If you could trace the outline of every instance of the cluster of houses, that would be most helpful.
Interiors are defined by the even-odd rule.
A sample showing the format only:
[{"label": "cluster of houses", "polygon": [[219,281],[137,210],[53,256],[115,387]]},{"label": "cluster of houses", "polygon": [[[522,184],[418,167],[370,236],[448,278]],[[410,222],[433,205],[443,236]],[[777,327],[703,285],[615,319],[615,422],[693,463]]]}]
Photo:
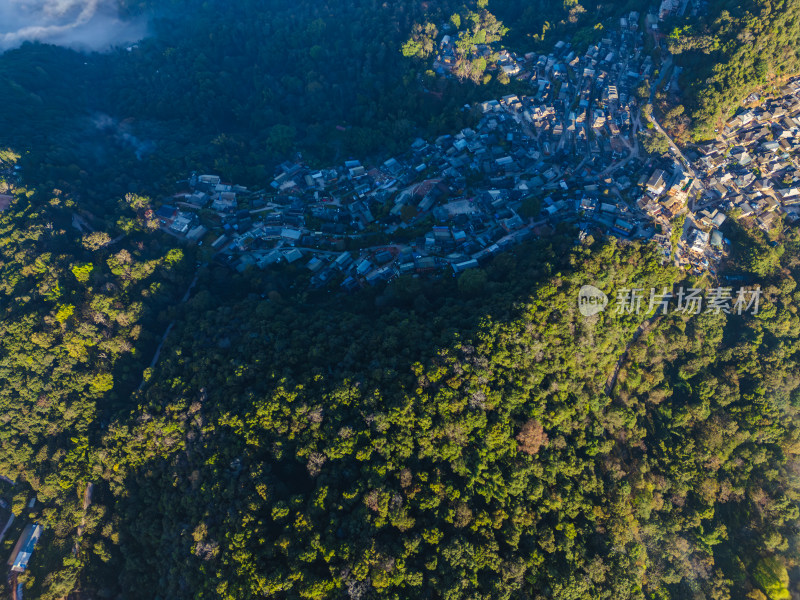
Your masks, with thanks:
[{"label": "cluster of houses", "polygon": [[745,100],[750,106],[742,109],[726,123],[716,140],[692,147],[687,153],[695,179],[684,177],[677,186],[661,196],[657,205],[647,207],[655,219],[669,216],[683,204],[687,204],[689,218],[676,257],[678,262],[698,272],[708,268],[713,274],[713,263],[723,253],[724,239],[720,229],[727,215],[739,219],[750,219],[765,232],[773,237],[788,223],[800,221],[800,168],[796,156],[800,146],[800,77],[787,82],[779,96],[766,99],[753,95]]},{"label": "cluster of houses", "polygon": [[[783,95],[742,111],[726,125],[718,140],[688,150],[689,160],[679,155],[648,156],[637,144],[637,132],[642,126],[635,90],[654,74],[655,66],[644,50],[638,12],[621,19],[619,27],[582,53],[559,41],[549,55],[509,56],[532,86],[531,95],[511,95],[479,104],[474,126],[431,140],[417,139],[406,152],[370,166],[353,159],[327,168],[313,168],[299,160],[282,163],[270,184],[256,191],[222,182],[217,175],[191,175],[184,190],[152,214],[167,233],[207,246],[239,271],[289,263],[306,270],[312,287],[337,285],[350,289],[410,273],[460,272],[480,265],[496,253],[527,238],[547,234],[563,223],[572,223],[582,237],[609,234],[624,238],[653,240],[663,248],[664,257],[697,273],[714,270],[714,264],[724,255],[725,241],[720,230],[727,214],[754,218],[766,231],[800,212],[800,174],[791,155],[800,145],[800,79],[789,83]],[[681,235],[671,234],[678,215],[687,215]]]},{"label": "cluster of houses", "polygon": [[[568,42],[561,40],[555,43],[553,51],[548,54],[540,54],[533,52],[522,54],[503,49],[494,49],[488,44],[477,45],[472,50],[473,55],[487,59],[491,56],[496,56],[496,68],[512,78],[531,85],[538,103],[553,105],[569,100],[571,110],[565,117],[572,113],[573,127],[588,117],[585,112],[589,107],[590,100],[601,90],[604,94],[604,102],[625,104],[625,90],[615,89],[612,80],[626,89],[631,81],[638,82],[641,77],[649,77],[653,71],[652,58],[643,52],[643,34],[639,32],[640,14],[634,11],[621,19],[619,30],[608,31],[601,40],[582,54]],[[456,53],[450,35],[444,35],[440,43],[440,51],[433,63],[434,72],[445,75],[451,75],[456,65]],[[578,104],[573,106],[572,100],[580,95]]]},{"label": "cluster of houses", "polygon": [[695,168],[703,174],[707,189],[702,200],[706,205],[732,211],[740,217],[753,217],[762,229],[769,231],[783,222],[795,222],[800,214],[800,167],[795,156],[800,147],[800,78],[795,78],[786,84],[780,97],[761,100],[757,97],[747,99],[756,102],[757,106],[741,109],[737,115],[726,123],[717,140],[696,147]]},{"label": "cluster of houses", "polygon": [[705,14],[708,9],[708,0],[661,0],[658,10],[658,19],[662,21],[667,18],[675,16],[680,17],[685,16],[688,10],[690,16],[694,17]]},{"label": "cluster of houses", "polygon": [[[526,64],[538,57],[533,53],[528,53],[523,56],[503,48],[496,50],[489,44],[478,44],[473,47],[469,55],[471,59],[482,59],[488,63],[496,52],[496,62],[491,67],[500,71],[511,77],[524,78]],[[433,71],[441,75],[453,75],[457,62],[458,53],[455,45],[456,41],[451,35],[445,34],[439,44],[439,51],[433,63]]]},{"label": "cluster of houses", "polygon": [[[714,266],[724,255],[724,239],[719,229],[726,218],[725,214],[716,209],[712,211],[704,210],[697,213],[692,212],[694,202],[703,189],[703,182],[691,176],[680,160],[662,157],[650,173],[644,172],[639,181],[644,183],[637,204],[662,232],[654,236],[654,241],[661,246],[667,259],[674,259],[675,264],[689,269],[695,276],[707,271],[714,273]],[[672,230],[674,221],[679,215],[686,215],[685,228],[675,236],[676,247],[673,248]]]},{"label": "cluster of houses", "polygon": [[609,233],[628,238],[650,239],[658,233],[651,218],[638,202],[644,185],[640,174],[654,166],[651,159],[640,152],[635,138],[640,119],[635,90],[654,70],[652,59],[644,53],[635,12],[621,26],[579,55],[567,42],[558,42],[550,55],[530,57],[524,73],[533,86],[531,95],[511,95],[479,104],[479,118],[473,126],[432,141],[417,139],[406,152],[377,165],[365,165],[356,159],[321,170],[297,161],[283,163],[266,189],[254,191],[222,182],[216,175],[192,175],[185,189],[154,213],[166,231],[211,246],[239,270],[289,263],[307,268],[312,286],[337,284],[350,289],[408,273],[459,272],[479,265],[496,253],[528,237],[546,234],[563,221],[577,225],[582,236]]},{"label": "cluster of houses", "polygon": [[[707,270],[714,274],[714,265],[724,254],[725,240],[720,228],[728,216],[739,219],[750,219],[766,233],[774,237],[786,224],[800,221],[800,168],[796,156],[800,146],[800,77],[789,81],[778,96],[766,99],[754,94],[746,99],[744,107],[726,123],[716,140],[694,146],[686,151],[690,165],[673,158],[663,158],[664,168],[656,168],[650,175],[638,204],[664,230],[668,230],[673,219],[679,214],[686,214],[685,226],[676,249],[675,262],[697,274]],[[657,241],[664,241],[662,236],[656,236]]]}]

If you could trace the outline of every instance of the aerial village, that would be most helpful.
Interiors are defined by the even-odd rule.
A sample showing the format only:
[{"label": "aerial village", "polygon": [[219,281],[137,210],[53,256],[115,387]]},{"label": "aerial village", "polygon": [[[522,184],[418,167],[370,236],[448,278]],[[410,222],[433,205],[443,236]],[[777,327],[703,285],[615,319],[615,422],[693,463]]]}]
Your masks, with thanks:
[{"label": "aerial village", "polygon": [[[644,52],[644,29],[656,27],[666,11],[687,9],[687,3],[668,3],[644,18],[634,11],[581,55],[561,40],[549,55],[500,53],[499,69],[531,86],[530,95],[509,95],[477,105],[478,125],[429,141],[418,138],[406,152],[373,166],[354,160],[319,170],[298,161],[284,162],[267,188],[254,191],[222,181],[218,176],[192,174],[182,191],[157,209],[154,215],[163,230],[186,241],[210,246],[215,256],[240,271],[293,263],[306,268],[311,288],[338,286],[349,290],[412,273],[458,273],[477,266],[499,252],[533,236],[544,236],[568,225],[578,232],[576,242],[608,233],[623,239],[651,240],[662,248],[664,258],[697,274],[711,273],[724,255],[726,242],[720,228],[728,215],[754,219],[766,232],[798,218],[800,199],[800,171],[792,155],[800,143],[800,79],[789,82],[778,99],[747,98],[743,110],[723,128],[717,140],[687,150],[688,158],[670,140],[670,151],[658,157],[642,151],[636,134],[649,125],[665,135],[656,122],[643,115],[636,89],[644,82],[677,88],[678,68],[659,74],[651,56]],[[444,35],[435,68],[446,73],[448,39]],[[682,230],[671,232],[676,221]]]},{"label": "aerial village", "polygon": [[[705,0],[662,0],[659,9],[643,17],[635,11],[620,19],[619,25],[582,53],[560,40],[549,54],[518,54],[500,49],[497,69],[531,87],[528,95],[509,95],[478,104],[476,126],[432,140],[416,139],[406,152],[372,166],[353,159],[327,168],[313,168],[299,160],[284,162],[264,189],[254,190],[222,181],[219,176],[192,173],[178,193],[146,211],[148,219],[174,238],[210,248],[208,254],[241,272],[289,263],[302,267],[312,288],[335,286],[351,290],[407,274],[456,275],[529,238],[574,229],[577,244],[591,236],[613,235],[621,239],[650,241],[660,246],[664,259],[697,275],[713,275],[728,246],[721,229],[727,219],[750,219],[773,239],[785,227],[800,220],[800,76],[787,81],[779,93],[766,98],[753,93],[711,141],[680,150],[652,117],[640,110],[647,100],[636,96],[643,81],[665,89],[677,90],[679,68],[659,70],[643,42],[668,14],[704,10]],[[0,498],[0,539],[22,527],[7,563],[13,598],[23,597],[17,576],[25,571],[43,530],[36,522],[12,529],[15,517],[10,505]],[[669,151],[659,156],[646,153],[637,139],[639,132],[650,126],[669,139]],[[453,65],[450,37],[444,34],[433,66],[436,72],[447,77]],[[0,213],[9,207],[14,197],[0,190]],[[20,167],[0,169],[1,176],[9,181]],[[478,46],[476,53],[483,56],[489,50]]]}]

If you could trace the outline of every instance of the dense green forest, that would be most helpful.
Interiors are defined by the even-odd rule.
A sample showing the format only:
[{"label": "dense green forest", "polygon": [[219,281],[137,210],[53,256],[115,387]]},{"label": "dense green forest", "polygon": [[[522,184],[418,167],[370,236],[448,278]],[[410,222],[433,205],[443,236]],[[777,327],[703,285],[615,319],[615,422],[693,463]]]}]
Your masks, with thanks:
[{"label": "dense green forest", "polygon": [[[797,238],[763,281],[767,299],[756,317],[720,314],[678,315],[649,319],[637,341],[623,354],[642,319],[605,313],[586,322],[576,311],[576,290],[588,280],[610,291],[621,286],[668,287],[678,275],[658,265],[654,249],[610,241],[568,252],[569,241],[535,242],[497,260],[475,282],[426,288],[416,281],[402,281],[374,296],[374,308],[304,305],[282,296],[223,301],[201,292],[189,303],[195,317],[184,322],[141,400],[152,440],[168,440],[147,456],[125,448],[131,425],[114,430],[101,453],[103,465],[126,465],[106,478],[122,519],[118,559],[129,594],[147,577],[158,577],[165,597],[205,597],[404,598],[761,598],[759,589],[781,598],[781,576],[797,564],[796,525],[798,492],[793,461],[800,440],[795,411],[798,400]],[[603,392],[619,357],[624,357],[613,393]],[[758,246],[754,234],[742,231],[744,249]]]},{"label": "dense green forest", "polygon": [[[11,191],[16,199],[9,209],[0,213],[0,440],[0,475],[18,485],[3,489],[15,514],[24,515],[28,500],[36,498],[42,511],[37,518],[55,534],[42,550],[40,568],[58,571],[56,576],[44,582],[51,597],[61,597],[75,587],[82,561],[71,557],[72,540],[82,509],[77,489],[82,491],[93,471],[91,448],[100,429],[120,408],[128,411],[131,392],[139,382],[147,359],[143,352],[152,352],[163,313],[183,291],[186,261],[181,250],[165,248],[137,218],[135,209],[143,199],[130,195],[121,203],[120,212],[128,214],[128,237],[116,240],[87,222],[83,236],[71,225],[78,209],[70,198],[58,191],[47,195],[15,186],[4,177],[0,179],[0,191]],[[0,167],[9,167],[17,157],[7,151],[0,154]]]},{"label": "dense green forest", "polygon": [[[0,301],[1,473],[18,483],[3,488],[17,514],[47,525],[31,568],[21,578],[30,597],[56,599],[76,588],[97,597],[158,598],[712,598],[786,598],[798,581],[796,456],[800,449],[800,431],[797,427],[800,239],[794,232],[777,248],[748,226],[730,230],[737,264],[765,290],[758,314],[636,315],[609,310],[586,320],[577,311],[576,290],[590,282],[613,296],[621,287],[664,288],[679,282],[679,272],[661,265],[657,248],[608,240],[576,247],[569,236],[531,241],[456,279],[424,280],[406,278],[347,298],[307,294],[263,272],[232,274],[224,266],[200,266],[188,303],[178,302],[196,270],[192,257],[164,247],[139,218],[144,201],[133,194],[120,201],[130,235],[114,240],[101,229],[81,234],[70,224],[76,208],[69,196],[14,189],[17,200],[0,218]],[[168,322],[175,324],[154,367],[149,362]],[[82,503],[89,482],[94,490],[90,504]]]}]

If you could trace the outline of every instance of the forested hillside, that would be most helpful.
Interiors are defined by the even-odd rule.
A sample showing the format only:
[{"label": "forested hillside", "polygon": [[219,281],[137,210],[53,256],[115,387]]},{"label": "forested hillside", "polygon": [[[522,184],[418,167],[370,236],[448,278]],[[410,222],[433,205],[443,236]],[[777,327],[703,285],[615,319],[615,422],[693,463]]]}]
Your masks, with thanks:
[{"label": "forested hillside", "polygon": [[783,583],[762,580],[775,560],[778,575],[797,564],[795,455],[800,439],[796,421],[798,340],[795,239],[785,269],[764,282],[768,299],[757,317],[718,314],[662,316],[649,322],[622,362],[616,386],[609,397],[603,389],[641,320],[607,313],[585,320],[576,312],[576,290],[587,280],[606,288],[637,285],[659,288],[674,281],[676,273],[658,266],[651,249],[605,243],[558,260],[564,249],[539,242],[496,261],[478,298],[466,299],[455,290],[389,289],[379,299],[381,316],[367,317],[343,308],[301,309],[277,297],[219,304],[208,294],[199,294],[189,305],[195,316],[184,323],[143,397],[146,419],[163,422],[150,439],[170,439],[167,456],[142,457],[142,441],[125,449],[126,429],[114,430],[99,462],[127,467],[106,475],[121,518],[119,561],[128,593],[135,594],[142,580],[158,577],[165,597],[251,597],[610,598],[760,598],[756,590]]},{"label": "forested hillside", "polygon": [[[14,511],[47,526],[34,564],[22,578],[31,598],[58,598],[75,588],[104,597],[153,598],[674,598],[744,598],[781,597],[798,565],[796,455],[800,448],[795,408],[798,401],[798,239],[791,236],[778,253],[747,228],[737,234],[737,254],[773,253],[753,263],[765,292],[758,315],[620,315],[611,310],[585,320],[576,310],[577,289],[590,282],[613,294],[621,287],[661,288],[677,282],[679,273],[660,265],[655,248],[611,241],[575,248],[569,239],[531,242],[460,278],[426,282],[402,278],[388,287],[349,297],[312,297],[260,274],[233,275],[221,267],[201,267],[188,304],[175,305],[191,278],[190,261],[175,252],[162,253],[137,217],[141,199],[127,197],[130,236],[117,242],[98,232],[80,234],[70,225],[71,200],[17,191],[18,200],[3,216],[0,371],[4,419],[2,470],[18,484],[4,490],[14,498]],[[175,325],[154,369],[148,367],[161,332],[172,319]],[[81,502],[90,481],[95,494],[85,511]]]},{"label": "forested hillside", "polygon": [[[10,507],[16,515],[27,517],[26,504],[35,497],[38,501],[36,518],[50,530],[39,558],[39,570],[52,575],[36,582],[47,590],[42,597],[62,597],[76,586],[83,564],[82,557],[71,558],[77,524],[85,517],[80,500],[96,466],[94,450],[102,424],[110,421],[119,409],[130,409],[130,393],[138,384],[162,326],[160,316],[185,286],[185,263],[181,250],[165,248],[138,225],[132,208],[142,200],[131,195],[120,210],[129,214],[128,237],[114,240],[95,221],[96,230],[85,220],[83,235],[71,225],[77,211],[73,201],[58,191],[49,196],[11,185],[0,177],[0,192],[11,192],[16,199],[0,216],[0,438],[0,473],[13,487],[2,484],[4,496],[14,499]],[[0,167],[8,167],[16,158],[9,152],[0,153]]]},{"label": "forested hillside", "polygon": [[690,115],[693,119],[692,132],[696,139],[708,139],[714,137],[714,132],[732,113],[748,94],[780,83],[781,79],[800,70],[800,56],[797,51],[800,40],[800,3],[796,0],[712,0],[704,17],[687,17],[672,23],[668,41],[669,51],[677,55],[677,63],[687,68],[682,78],[688,86],[685,93]]}]

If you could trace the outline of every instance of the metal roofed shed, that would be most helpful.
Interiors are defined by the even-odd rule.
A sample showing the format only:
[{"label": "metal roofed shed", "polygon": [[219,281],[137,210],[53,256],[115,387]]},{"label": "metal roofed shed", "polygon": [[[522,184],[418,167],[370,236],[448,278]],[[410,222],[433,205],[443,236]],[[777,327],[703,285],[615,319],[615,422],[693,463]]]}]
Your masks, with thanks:
[{"label": "metal roofed shed", "polygon": [[324,266],[324,262],[320,259],[316,257],[313,257],[306,266],[311,272],[316,272],[320,270]]},{"label": "metal roofed shed", "polygon": [[28,524],[24,529],[12,552],[11,556],[8,562],[11,570],[15,572],[20,573],[25,571],[31,558],[37,542],[43,531],[43,527],[38,524]]},{"label": "metal roofed shed", "polygon": [[281,237],[287,241],[295,243],[299,241],[303,233],[300,230],[291,228],[283,228],[281,231]]},{"label": "metal roofed shed", "polygon": [[293,249],[286,253],[285,253],[284,257],[289,265],[303,257],[302,252],[296,249]]}]

